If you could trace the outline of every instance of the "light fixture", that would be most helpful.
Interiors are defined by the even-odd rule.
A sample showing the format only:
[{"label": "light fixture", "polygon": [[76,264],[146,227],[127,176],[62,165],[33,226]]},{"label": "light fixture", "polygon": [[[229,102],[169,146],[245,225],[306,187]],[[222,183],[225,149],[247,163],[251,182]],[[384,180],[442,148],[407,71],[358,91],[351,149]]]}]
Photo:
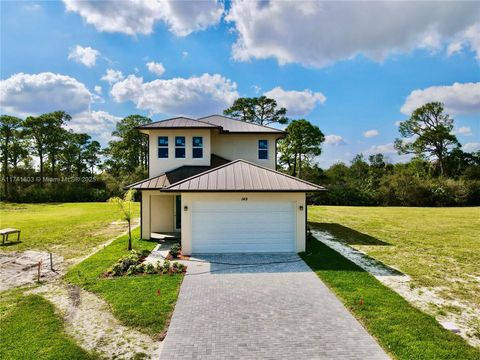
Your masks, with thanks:
[{"label": "light fixture", "polygon": [[303,205],[300,205],[299,208],[300,211],[303,211],[304,207]]},{"label": "light fixture", "polygon": [[184,211],[188,211],[188,206],[184,206]]}]

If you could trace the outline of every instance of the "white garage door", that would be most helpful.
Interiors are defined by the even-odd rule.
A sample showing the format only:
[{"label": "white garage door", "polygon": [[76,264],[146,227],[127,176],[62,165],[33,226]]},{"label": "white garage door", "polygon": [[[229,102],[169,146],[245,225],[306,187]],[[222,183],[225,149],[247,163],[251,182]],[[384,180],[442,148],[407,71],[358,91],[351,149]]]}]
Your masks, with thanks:
[{"label": "white garage door", "polygon": [[242,201],[240,202],[194,202],[192,209],[192,253],[199,253],[259,252],[295,252],[295,204],[291,202],[256,202]]}]

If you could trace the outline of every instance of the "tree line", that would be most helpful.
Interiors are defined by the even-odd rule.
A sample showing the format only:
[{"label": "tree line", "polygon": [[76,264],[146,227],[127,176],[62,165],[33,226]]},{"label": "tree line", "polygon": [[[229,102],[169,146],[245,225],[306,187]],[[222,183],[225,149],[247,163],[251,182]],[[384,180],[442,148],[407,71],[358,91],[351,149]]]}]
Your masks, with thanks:
[{"label": "tree line", "polygon": [[[319,127],[304,119],[289,119],[285,108],[278,106],[275,100],[263,96],[252,98],[239,98],[223,113],[239,120],[266,126],[286,126],[287,136],[279,141],[277,170],[328,187],[327,193],[309,195],[309,202],[319,204],[356,205],[400,205],[419,206],[480,205],[480,153],[463,153],[460,143],[453,133],[454,120],[445,113],[441,103],[427,104],[414,111],[411,117],[399,125],[399,137],[395,142],[395,148],[402,154],[412,154],[412,160],[401,164],[390,164],[383,154],[373,154],[366,159],[358,154],[349,164],[337,163],[326,169],[322,169],[316,164],[326,138]],[[135,128],[150,123],[152,119],[139,115],[130,115],[119,121],[111,135],[112,139],[104,148],[88,134],[75,132],[67,129],[72,117],[61,110],[34,117],[30,116],[24,119],[8,115],[0,116],[0,154],[3,185],[0,190],[0,199],[21,202],[75,201],[103,201],[113,196],[122,196],[125,185],[146,178],[148,174],[148,139]]]}]

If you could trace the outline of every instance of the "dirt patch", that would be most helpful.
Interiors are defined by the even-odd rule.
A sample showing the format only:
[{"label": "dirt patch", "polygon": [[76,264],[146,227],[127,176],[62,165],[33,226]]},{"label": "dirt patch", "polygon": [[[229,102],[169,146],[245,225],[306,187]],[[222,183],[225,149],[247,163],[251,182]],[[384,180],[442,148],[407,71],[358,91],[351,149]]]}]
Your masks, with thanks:
[{"label": "dirt patch", "polygon": [[61,311],[65,321],[65,331],[74,338],[81,347],[89,351],[95,351],[107,359],[159,358],[162,343],[136,330],[124,326],[111,314],[108,303],[91,293],[72,285],[66,285],[59,282],[45,285],[30,291],[41,295],[50,301]]},{"label": "dirt patch", "polygon": [[50,265],[50,254],[46,252],[32,251],[27,251],[23,252],[0,253],[0,291],[2,291],[17,287],[36,283],[38,280],[38,265],[41,261],[40,270],[40,283],[47,283],[56,280],[64,274],[66,269],[64,259],[56,254],[52,254],[53,264],[53,271]]},{"label": "dirt patch", "polygon": [[476,347],[480,347],[480,310],[473,304],[466,302],[453,299],[448,299],[441,295],[447,290],[443,287],[416,287],[409,276],[404,274],[399,271],[373,259],[366,254],[349,246],[326,231],[316,230],[312,230],[313,236],[319,241],[330,247],[374,276],[381,282],[396,292],[417,308],[435,317],[438,322],[443,326],[451,330],[463,337],[469,344]]}]

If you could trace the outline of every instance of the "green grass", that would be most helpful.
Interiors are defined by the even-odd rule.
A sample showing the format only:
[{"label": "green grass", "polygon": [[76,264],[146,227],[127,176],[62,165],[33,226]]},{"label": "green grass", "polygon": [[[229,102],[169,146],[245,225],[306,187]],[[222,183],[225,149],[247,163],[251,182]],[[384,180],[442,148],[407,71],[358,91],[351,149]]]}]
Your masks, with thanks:
[{"label": "green grass", "polygon": [[2,293],[0,297],[0,359],[6,360],[13,359],[50,359],[54,360],[61,359],[96,359],[95,355],[88,353],[75,344],[74,340],[64,332],[62,319],[60,315],[56,313],[53,305],[42,297],[35,295],[22,296],[20,289]]},{"label": "green grass", "polygon": [[442,328],[433,317],[414,308],[399,295],[383,285],[372,276],[333,250],[318,241],[310,240],[307,244],[307,252],[300,255],[316,273],[336,294],[345,304],[355,316],[391,355],[397,359],[458,359],[467,360],[480,359],[480,352],[466,343],[462,338]]},{"label": "green grass", "polygon": [[[17,243],[13,242],[7,243],[5,247],[0,245],[0,251],[20,251],[36,249],[43,251],[48,249],[68,259],[88,254],[93,247],[117,235],[123,231],[119,226],[108,226],[114,221],[121,220],[121,215],[116,205],[111,203],[68,203],[46,204],[26,204],[0,203],[0,228],[13,227],[21,230],[21,242]],[[139,203],[133,203],[134,216],[139,217]],[[15,234],[11,238],[16,239]]]},{"label": "green grass", "polygon": [[344,241],[353,247],[362,250],[372,257],[409,275],[413,279],[412,286],[439,287],[441,295],[448,299],[459,299],[480,308],[480,288],[477,283],[480,278],[480,219],[480,207],[460,208],[413,208],[391,207],[352,207],[315,206],[307,208],[310,225],[328,231],[337,238]]},{"label": "green grass", "polygon": [[[89,291],[95,293],[106,300],[111,306],[113,315],[126,325],[137,329],[149,335],[161,335],[165,330],[176,302],[183,275],[151,275],[109,278],[101,278],[102,274],[121,257],[127,253],[127,236],[122,236],[103,249],[72,268],[65,276],[66,281],[80,286]],[[133,249],[138,250],[152,250],[157,243],[139,240],[139,229],[133,231]]]}]

